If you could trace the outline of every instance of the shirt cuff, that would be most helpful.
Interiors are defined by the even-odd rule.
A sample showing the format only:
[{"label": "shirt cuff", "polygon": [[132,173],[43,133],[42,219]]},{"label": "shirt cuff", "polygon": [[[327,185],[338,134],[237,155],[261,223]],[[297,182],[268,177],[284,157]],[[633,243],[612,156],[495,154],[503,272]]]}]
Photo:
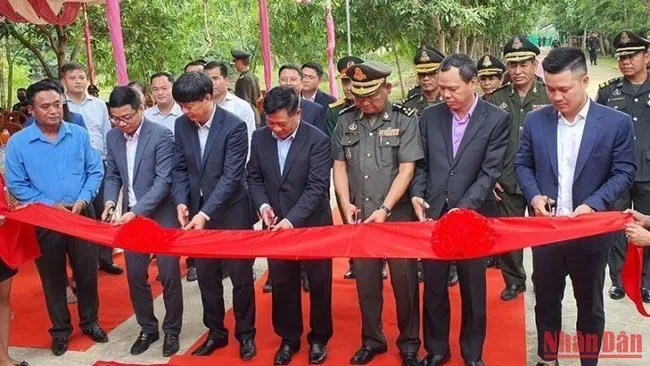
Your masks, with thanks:
[{"label": "shirt cuff", "polygon": [[286,218],[282,220],[286,221],[288,224],[289,224],[291,228],[294,228],[293,224],[287,219]]},{"label": "shirt cuff", "polygon": [[110,201],[106,201],[104,204],[104,207],[106,207],[106,205],[110,203],[111,205],[112,203],[113,207],[116,207],[116,205],[112,200],[108,200]]},{"label": "shirt cuff", "polygon": [[210,221],[210,217],[208,215],[201,211],[199,211],[198,214],[202,216],[206,221]]},{"label": "shirt cuff", "polygon": [[90,192],[89,191],[85,191],[81,193],[77,199],[77,201],[80,200],[86,202],[88,205],[92,200],[92,196]]},{"label": "shirt cuff", "polygon": [[260,207],[259,210],[260,215],[266,207],[270,207],[271,206],[267,203],[263,203]]}]

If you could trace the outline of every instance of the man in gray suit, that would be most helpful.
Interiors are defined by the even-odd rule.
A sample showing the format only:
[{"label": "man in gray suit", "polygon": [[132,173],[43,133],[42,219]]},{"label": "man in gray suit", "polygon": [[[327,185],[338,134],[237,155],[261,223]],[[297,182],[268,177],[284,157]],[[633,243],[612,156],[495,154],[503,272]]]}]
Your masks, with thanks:
[{"label": "man in gray suit", "polygon": [[[437,219],[451,211],[462,208],[476,211],[485,216],[497,216],[498,210],[492,192],[497,180],[502,175],[509,134],[509,115],[495,106],[482,100],[475,92],[477,84],[477,67],[469,56],[462,54],[453,54],[444,59],[439,68],[438,81],[441,95],[445,102],[423,109],[420,121],[420,127],[424,156],[417,164],[411,190],[413,208],[419,220],[424,221],[426,216]],[[424,299],[423,314],[424,344],[428,355],[420,366],[441,366],[450,359],[449,335],[450,311],[447,281],[450,269],[450,261],[424,260]],[[460,335],[461,354],[467,366],[483,366],[482,353],[486,327],[486,267],[484,258],[456,261],[462,302],[462,319]]]},{"label": "man in gray suit", "polygon": [[[104,209],[101,220],[124,224],[138,216],[150,218],[164,227],[173,228],[179,227],[171,191],[174,141],[172,132],[164,126],[151,122],[143,117],[144,108],[138,94],[131,87],[116,87],[111,94],[108,102],[112,121],[118,127],[111,129],[107,135],[107,164],[104,194]],[[145,352],[151,344],[159,339],[158,321],[154,314],[153,299],[148,279],[149,254],[125,251],[126,268],[130,295],[137,321],[142,330],[131,349],[131,354],[136,355]],[[183,309],[182,289],[178,256],[155,255],[163,288],[163,296],[166,312],[162,327],[165,334],[163,346],[163,357],[169,357],[178,352]],[[123,216],[115,218],[115,208],[120,188],[123,188]]]}]

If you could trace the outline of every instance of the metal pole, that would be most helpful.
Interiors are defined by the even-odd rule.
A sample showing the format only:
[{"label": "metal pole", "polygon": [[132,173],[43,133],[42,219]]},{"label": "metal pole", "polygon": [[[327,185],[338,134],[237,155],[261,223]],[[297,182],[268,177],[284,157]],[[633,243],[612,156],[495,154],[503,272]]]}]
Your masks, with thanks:
[{"label": "metal pole", "polygon": [[350,15],[350,0],[346,0],[346,14],[347,34],[347,47],[348,55],[352,55],[351,40],[351,36]]}]

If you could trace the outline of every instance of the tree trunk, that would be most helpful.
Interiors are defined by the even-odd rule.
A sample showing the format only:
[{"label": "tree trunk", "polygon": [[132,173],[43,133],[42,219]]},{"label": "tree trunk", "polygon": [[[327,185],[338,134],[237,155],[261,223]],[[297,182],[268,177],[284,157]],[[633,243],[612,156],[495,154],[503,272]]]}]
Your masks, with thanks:
[{"label": "tree trunk", "polygon": [[446,44],[445,43],[445,33],[441,26],[439,14],[437,14],[433,16],[433,24],[436,31],[438,46],[439,49],[444,53],[445,53]]},{"label": "tree trunk", "polygon": [[7,80],[7,109],[10,110],[11,106],[12,99],[11,99],[13,84],[12,80],[13,78],[13,59],[11,56],[11,46],[8,36],[6,40],[6,46],[5,51],[8,65]]},{"label": "tree trunk", "polygon": [[460,47],[460,52],[465,53],[463,54],[468,54],[467,50],[468,44],[467,45],[468,39],[469,38],[465,35],[461,34]]},{"label": "tree trunk", "polygon": [[467,54],[474,59],[481,55],[478,55],[476,53],[477,40],[476,35],[472,34],[468,37],[467,42]]},{"label": "tree trunk", "polygon": [[582,47],[581,47],[586,53],[587,49],[587,32],[586,28],[583,32],[582,43]]},{"label": "tree trunk", "polygon": [[460,52],[461,34],[461,30],[458,26],[457,28],[455,28],[452,34],[452,52],[454,53],[458,53]]},{"label": "tree trunk", "polygon": [[393,54],[395,62],[399,80],[401,92],[401,99],[405,99],[406,95],[404,84],[401,67],[399,61],[399,59],[397,53],[393,47]]},{"label": "tree trunk", "polygon": [[54,80],[54,76],[41,52],[33,45],[26,40],[22,35],[17,32],[13,24],[7,24],[7,27],[12,37],[19,41],[23,46],[33,53],[38,60],[42,67],[47,77]]}]

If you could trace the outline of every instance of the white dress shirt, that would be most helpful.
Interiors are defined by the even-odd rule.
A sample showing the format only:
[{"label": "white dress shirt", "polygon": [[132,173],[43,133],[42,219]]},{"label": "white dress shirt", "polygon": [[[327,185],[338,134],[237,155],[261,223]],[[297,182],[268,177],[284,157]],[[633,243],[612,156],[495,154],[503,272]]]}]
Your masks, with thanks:
[{"label": "white dress shirt", "polygon": [[144,117],[153,122],[164,126],[171,130],[173,134],[175,130],[175,122],[177,118],[183,115],[183,113],[179,105],[174,101],[172,108],[166,115],[162,114],[157,104],[149,108],[144,111]]},{"label": "white dress shirt", "polygon": [[[203,161],[203,156],[209,134],[210,129],[217,107],[213,103],[213,110],[210,117],[207,122],[202,125],[196,121],[195,123],[198,129],[198,136],[200,145],[201,157],[201,161]],[[210,218],[205,212],[199,211],[200,216],[201,214],[209,222]],[[202,197],[203,195],[202,188],[200,193]]]},{"label": "white dress shirt", "polygon": [[255,116],[252,108],[250,104],[242,99],[229,92],[227,92],[226,96],[219,106],[228,111],[234,114],[245,122],[247,126],[248,140],[249,151],[248,156],[250,156],[250,144],[252,139],[252,135],[255,129]]},{"label": "white dress shirt", "polygon": [[106,137],[108,132],[112,128],[106,103],[100,99],[87,94],[85,98],[80,104],[74,103],[66,93],[65,97],[69,110],[74,113],[80,114],[83,118],[89,134],[91,146],[100,152],[102,159],[106,160]]},{"label": "white dress shirt", "polygon": [[567,216],[574,212],[573,193],[574,178],[576,165],[590,103],[587,97],[587,102],[576,116],[573,122],[569,122],[561,113],[558,113],[557,144],[558,166],[558,194],[556,204],[557,210],[556,212],[557,216]]},{"label": "white dress shirt", "polygon": [[128,189],[128,196],[129,202],[128,207],[131,208],[136,205],[137,201],[133,187],[134,171],[137,147],[139,139],[139,135],[141,130],[142,124],[141,124],[131,137],[130,135],[124,134],[126,141],[126,155],[127,167]]}]

